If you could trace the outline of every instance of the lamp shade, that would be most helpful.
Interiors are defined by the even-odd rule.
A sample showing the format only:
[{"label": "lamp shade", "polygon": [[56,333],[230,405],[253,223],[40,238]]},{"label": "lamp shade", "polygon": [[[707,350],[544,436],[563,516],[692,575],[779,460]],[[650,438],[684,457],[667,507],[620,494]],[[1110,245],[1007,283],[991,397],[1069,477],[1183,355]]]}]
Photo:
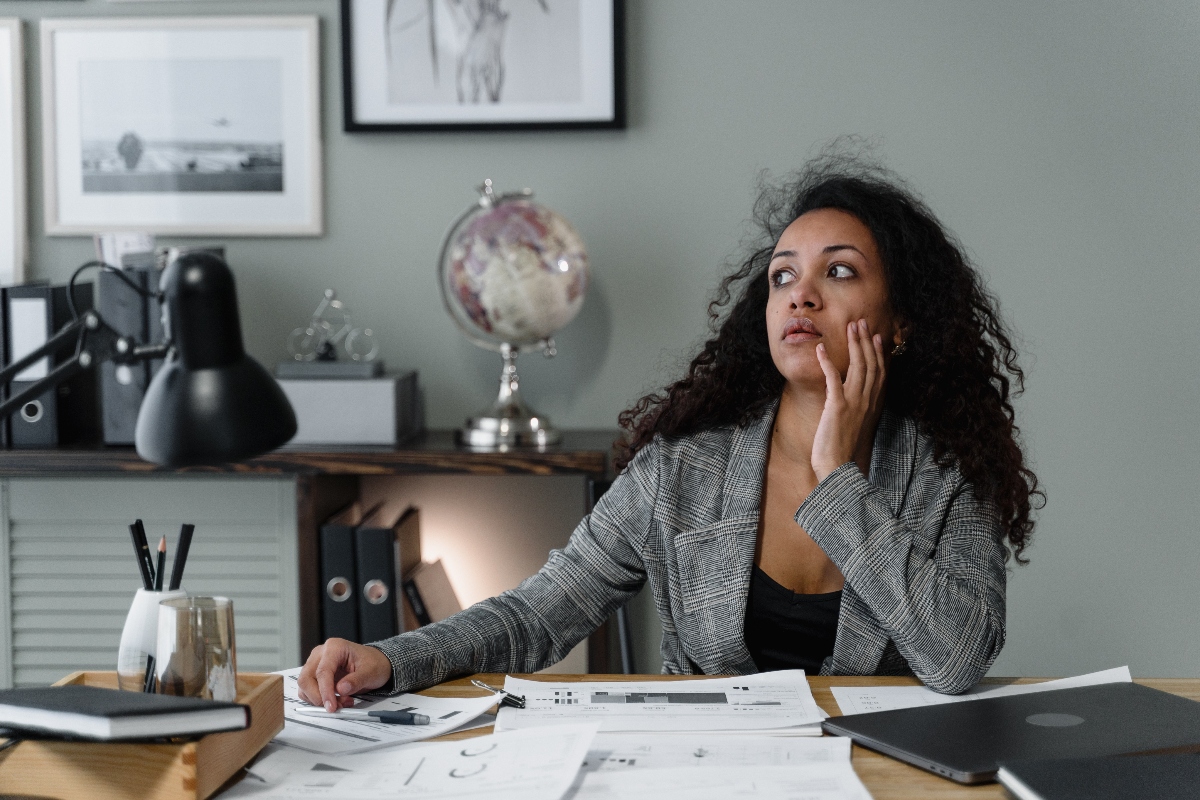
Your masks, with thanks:
[{"label": "lamp shade", "polygon": [[242,460],[274,449],[287,442],[297,431],[296,417],[284,393],[268,372],[244,352],[233,275],[223,260],[211,253],[195,252],[180,257],[165,270],[160,283],[165,313],[165,326],[173,349],[149,385],[137,419],[135,442],[138,454],[148,461],[168,466],[214,464]]}]

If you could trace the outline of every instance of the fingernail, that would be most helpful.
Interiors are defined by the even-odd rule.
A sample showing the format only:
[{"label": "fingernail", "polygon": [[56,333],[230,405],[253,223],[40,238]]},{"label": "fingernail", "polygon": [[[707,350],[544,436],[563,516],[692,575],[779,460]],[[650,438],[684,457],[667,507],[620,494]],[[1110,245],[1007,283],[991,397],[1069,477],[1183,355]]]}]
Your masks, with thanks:
[{"label": "fingernail", "polygon": [[326,701],[325,706],[325,710],[330,713],[334,712],[335,708],[335,704],[330,701]]}]

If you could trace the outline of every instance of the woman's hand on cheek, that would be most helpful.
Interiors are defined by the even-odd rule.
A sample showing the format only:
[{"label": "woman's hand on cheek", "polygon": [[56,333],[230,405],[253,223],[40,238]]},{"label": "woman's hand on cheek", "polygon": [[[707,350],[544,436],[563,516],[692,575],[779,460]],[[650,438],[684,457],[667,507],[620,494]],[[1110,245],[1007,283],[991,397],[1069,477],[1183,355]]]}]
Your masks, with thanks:
[{"label": "woman's hand on cheek", "polygon": [[873,417],[880,403],[884,381],[884,363],[881,336],[871,336],[866,319],[848,324],[847,335],[850,363],[844,383],[822,343],[817,346],[816,353],[826,379],[826,400],[814,439],[811,463],[818,480],[822,480],[841,465],[854,460],[860,442],[867,433],[864,428],[869,418]]}]

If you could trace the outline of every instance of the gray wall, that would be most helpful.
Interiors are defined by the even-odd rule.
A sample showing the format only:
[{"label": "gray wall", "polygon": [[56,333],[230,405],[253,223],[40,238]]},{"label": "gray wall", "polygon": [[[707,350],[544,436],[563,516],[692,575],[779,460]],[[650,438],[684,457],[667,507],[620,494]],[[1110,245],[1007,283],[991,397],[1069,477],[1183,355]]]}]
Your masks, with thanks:
[{"label": "gray wall", "polygon": [[[593,289],[580,318],[560,335],[558,359],[529,358],[522,371],[529,398],[562,426],[611,426],[618,411],[667,377],[703,333],[703,304],[723,260],[736,251],[758,170],[794,168],[818,143],[843,132],[878,137],[888,163],[912,179],[971,249],[1021,337],[1030,386],[1018,409],[1030,452],[1049,493],[1030,567],[1015,570],[1010,586],[1009,643],[995,670],[1000,673],[1063,674],[1129,663],[1138,675],[1200,675],[1200,626],[1197,593],[1200,427],[1195,423],[1198,275],[1200,8],[1188,0],[1056,2],[852,2],[629,0],[629,129],[622,132],[354,135],[340,133],[339,51],[334,0],[114,4],[85,2],[5,2],[0,12],[20,15],[316,12],[323,17],[328,233],[319,239],[231,241],[249,348],[268,363],[284,355],[283,341],[329,284],[379,332],[390,364],[420,368],[433,426],[451,426],[487,400],[496,377],[497,360],[461,340],[440,308],[433,264],[443,230],[486,175],[503,187],[528,186],[579,226],[596,270]],[[34,274],[61,279],[91,252],[89,241],[33,237]],[[35,173],[31,194],[33,230],[41,228],[40,182]],[[39,126],[31,124],[33,170],[40,164]]]}]

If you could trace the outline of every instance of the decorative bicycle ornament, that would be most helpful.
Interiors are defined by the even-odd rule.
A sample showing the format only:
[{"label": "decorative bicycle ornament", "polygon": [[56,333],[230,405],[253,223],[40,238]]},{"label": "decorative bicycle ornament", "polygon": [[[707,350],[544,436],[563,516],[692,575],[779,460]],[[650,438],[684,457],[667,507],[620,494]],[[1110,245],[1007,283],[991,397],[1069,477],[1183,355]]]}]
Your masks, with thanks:
[{"label": "decorative bicycle ornament", "polygon": [[351,314],[342,301],[338,300],[334,289],[326,289],[307,326],[293,329],[288,341],[289,350],[296,361],[337,361],[339,346],[350,359],[357,362],[369,362],[375,359],[380,349],[371,328],[358,328],[353,325]]}]

